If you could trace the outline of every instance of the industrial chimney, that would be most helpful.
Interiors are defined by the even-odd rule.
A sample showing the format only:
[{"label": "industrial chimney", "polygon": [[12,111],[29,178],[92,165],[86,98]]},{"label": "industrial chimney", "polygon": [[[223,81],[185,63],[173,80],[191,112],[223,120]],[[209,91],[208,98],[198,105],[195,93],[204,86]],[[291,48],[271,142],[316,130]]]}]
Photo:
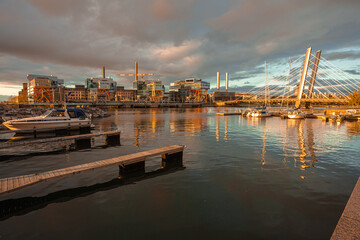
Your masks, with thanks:
[{"label": "industrial chimney", "polygon": [[139,62],[135,61],[135,81],[138,81],[138,63]]},{"label": "industrial chimney", "polygon": [[104,79],[105,77],[105,66],[102,66],[102,73]]},{"label": "industrial chimney", "polygon": [[229,82],[229,75],[227,71],[226,73],[226,92],[228,92]]},{"label": "industrial chimney", "polygon": [[217,92],[221,91],[220,90],[220,72],[217,72]]}]

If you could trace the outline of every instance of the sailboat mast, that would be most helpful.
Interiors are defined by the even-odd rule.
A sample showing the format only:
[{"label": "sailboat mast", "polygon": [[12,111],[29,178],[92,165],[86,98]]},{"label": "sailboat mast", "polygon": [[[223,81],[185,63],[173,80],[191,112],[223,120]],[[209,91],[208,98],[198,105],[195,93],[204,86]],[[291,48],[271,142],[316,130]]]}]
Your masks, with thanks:
[{"label": "sailboat mast", "polygon": [[[291,59],[289,56],[289,73],[287,87],[288,88],[290,83],[291,75]],[[287,107],[288,109],[289,100],[287,100]]]},{"label": "sailboat mast", "polygon": [[266,59],[265,62],[265,107],[267,104],[267,95],[269,94],[268,91],[269,91],[268,86],[268,81],[267,68]]}]

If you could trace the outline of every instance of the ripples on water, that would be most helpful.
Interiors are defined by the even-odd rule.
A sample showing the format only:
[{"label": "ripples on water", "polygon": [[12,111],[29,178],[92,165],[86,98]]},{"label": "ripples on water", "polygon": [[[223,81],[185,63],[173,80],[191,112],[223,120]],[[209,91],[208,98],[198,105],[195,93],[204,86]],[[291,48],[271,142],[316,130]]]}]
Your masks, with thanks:
[{"label": "ripples on water", "polygon": [[[358,122],[347,122],[340,124],[325,123],[317,119],[295,120],[286,120],[278,118],[254,119],[237,116],[216,116],[216,112],[226,110],[219,108],[197,109],[148,109],[114,110],[114,116],[96,121],[96,131],[122,130],[121,139],[122,146],[52,154],[12,159],[0,162],[0,176],[5,177],[43,171],[65,167],[174,144],[186,145],[183,163],[185,168],[175,169],[168,172],[157,171],[162,161],[156,158],[146,164],[147,175],[136,179],[124,180],[118,179],[118,168],[102,169],[68,178],[48,182],[2,197],[3,209],[8,198],[17,198],[21,210],[10,216],[3,215],[0,225],[0,238],[74,238],[85,238],[90,239],[128,237],[133,238],[168,238],[283,239],[329,239],[360,173],[358,159],[360,142],[359,138],[360,126]],[[31,203],[27,208],[21,201]],[[28,196],[36,197],[23,200]],[[238,111],[232,108],[228,111]]]}]

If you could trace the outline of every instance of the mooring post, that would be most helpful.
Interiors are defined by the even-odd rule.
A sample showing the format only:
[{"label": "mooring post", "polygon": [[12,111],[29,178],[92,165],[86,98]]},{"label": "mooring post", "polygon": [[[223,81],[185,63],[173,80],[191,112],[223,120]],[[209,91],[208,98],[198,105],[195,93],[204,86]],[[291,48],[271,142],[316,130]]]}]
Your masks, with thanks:
[{"label": "mooring post", "polygon": [[79,150],[91,148],[91,137],[87,138],[85,138],[75,139],[75,150]]},{"label": "mooring post", "polygon": [[177,166],[182,166],[183,162],[183,151],[175,153],[171,154],[167,154],[167,153],[161,155],[162,159],[162,168],[167,168]]},{"label": "mooring post", "polygon": [[130,176],[135,176],[143,175],[145,172],[145,157],[142,161],[126,165],[120,164],[119,167],[119,174],[121,177]]},{"label": "mooring post", "polygon": [[105,144],[109,146],[114,146],[121,145],[120,142],[120,132],[119,132],[115,134],[113,134],[105,135]]},{"label": "mooring post", "polygon": [[81,134],[84,134],[91,133],[91,131],[90,127],[80,127],[79,131],[80,131]]}]

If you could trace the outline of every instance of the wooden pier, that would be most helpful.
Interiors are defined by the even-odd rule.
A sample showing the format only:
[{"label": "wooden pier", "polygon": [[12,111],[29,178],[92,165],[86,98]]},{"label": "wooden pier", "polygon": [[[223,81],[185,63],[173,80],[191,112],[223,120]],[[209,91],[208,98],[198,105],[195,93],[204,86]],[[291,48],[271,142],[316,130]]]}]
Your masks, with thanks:
[{"label": "wooden pier", "polygon": [[36,144],[42,144],[52,142],[57,142],[64,141],[73,140],[75,145],[75,149],[91,148],[91,141],[92,137],[105,136],[107,145],[119,145],[120,143],[120,131],[110,131],[106,132],[101,132],[88,134],[84,134],[68,136],[49,138],[38,139],[27,141],[10,142],[0,143],[0,149],[12,147],[13,147]]},{"label": "wooden pier", "polygon": [[145,159],[153,156],[162,155],[163,165],[169,162],[173,161],[182,157],[184,146],[178,145],[174,145],[165,147],[147,151],[136,153],[118,157],[75,166],[39,173],[0,179],[0,194],[2,194],[17,190],[41,182],[51,180],[57,178],[69,176],[89,171],[112,166],[119,165],[120,169],[120,173],[124,174],[144,170],[145,168]]},{"label": "wooden pier", "polygon": [[345,239],[360,239],[360,178],[359,178],[351,195],[347,204],[337,225],[330,240]]},{"label": "wooden pier", "polygon": [[219,112],[221,113],[217,113],[217,115],[223,116],[236,115],[242,115],[242,112]]}]

